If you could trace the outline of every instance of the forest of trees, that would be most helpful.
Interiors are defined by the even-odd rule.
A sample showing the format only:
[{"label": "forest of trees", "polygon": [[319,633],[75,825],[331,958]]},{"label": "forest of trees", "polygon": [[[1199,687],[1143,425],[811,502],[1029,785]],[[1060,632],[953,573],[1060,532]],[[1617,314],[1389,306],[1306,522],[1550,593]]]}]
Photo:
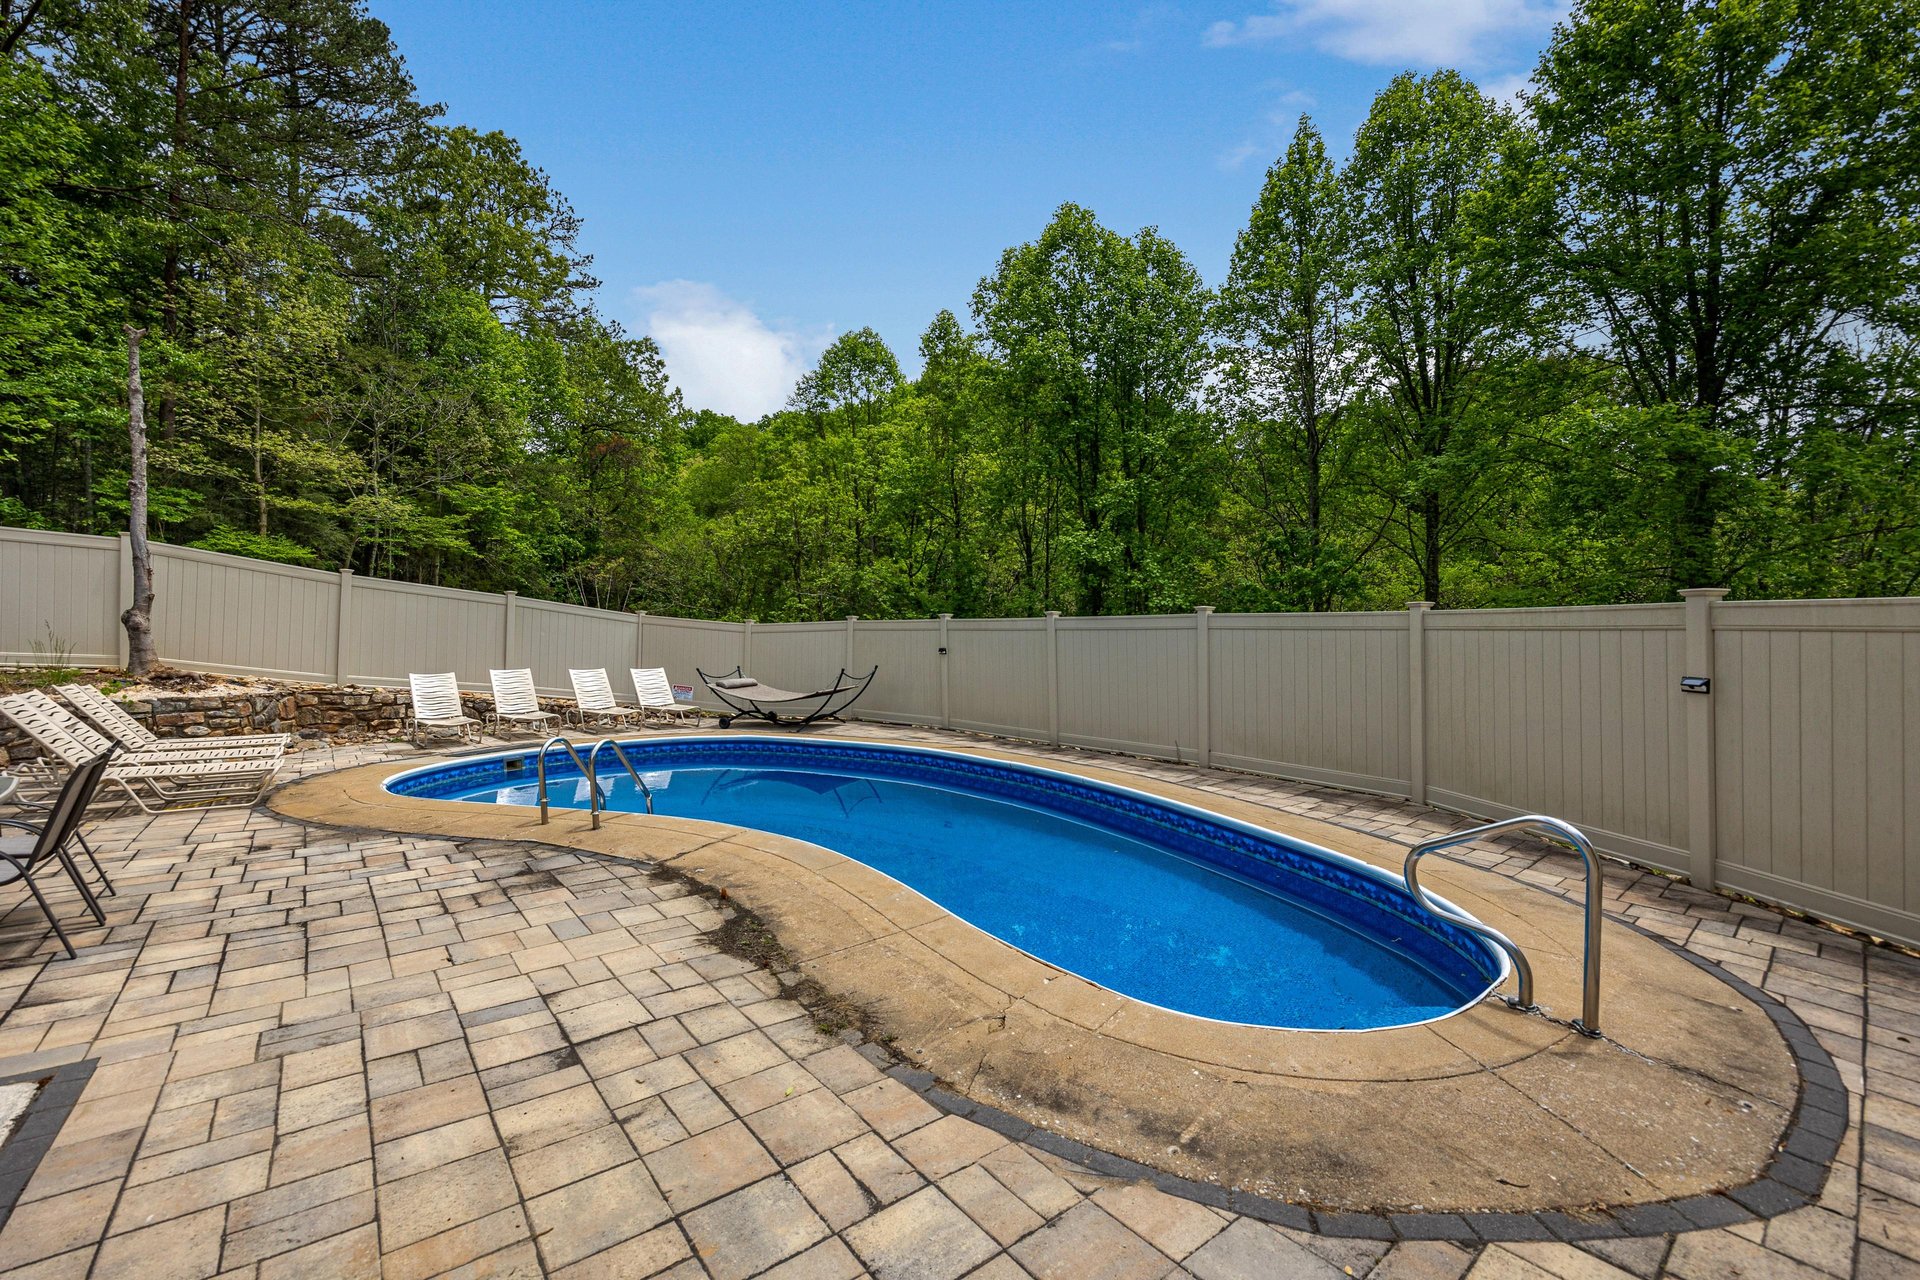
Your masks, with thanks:
[{"label": "forest of trees", "polygon": [[768,620],[906,616],[1396,607],[1415,597],[1455,607],[1666,600],[1681,586],[1726,585],[1742,596],[1898,595],[1920,591],[1920,0],[1583,0],[1555,35],[1520,103],[1498,103],[1453,70],[1392,78],[1348,147],[1331,146],[1306,117],[1269,171],[1216,287],[1153,227],[1122,235],[1070,202],[925,328],[916,378],[871,328],[833,341],[781,411],[749,423],[683,405],[656,346],[599,314],[576,213],[512,138],[452,124],[419,97],[386,28],[354,0],[0,0],[0,523],[108,534],[125,526],[128,498],[127,324],[142,327],[155,538],[282,561],[659,613]]}]

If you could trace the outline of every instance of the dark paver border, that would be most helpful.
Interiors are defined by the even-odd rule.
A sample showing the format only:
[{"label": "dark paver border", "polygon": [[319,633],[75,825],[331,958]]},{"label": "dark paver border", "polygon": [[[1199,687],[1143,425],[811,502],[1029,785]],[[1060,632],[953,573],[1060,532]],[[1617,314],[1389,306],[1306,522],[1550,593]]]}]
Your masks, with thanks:
[{"label": "dark paver border", "polygon": [[30,1102],[0,1152],[0,1229],[4,1228],[38,1166],[79,1099],[96,1068],[97,1059],[87,1059],[53,1068],[29,1071],[0,1078],[0,1085],[40,1081],[42,1087]]},{"label": "dark paver border", "polygon": [[1383,1241],[1442,1240],[1473,1245],[1509,1241],[1567,1241],[1656,1236],[1767,1219],[1802,1208],[1816,1200],[1848,1126],[1848,1093],[1828,1052],[1791,1008],[1718,964],[1661,936],[1610,914],[1607,922],[1651,939],[1738,991],[1766,1013],[1793,1055],[1799,1083],[1795,1107],[1765,1172],[1754,1181],[1721,1192],[1583,1211],[1485,1212],[1382,1212],[1319,1209],[1185,1178],[1095,1148],[1034,1125],[1000,1109],[948,1092],[928,1072],[887,1059],[882,1069],[936,1107],[1107,1176],[1146,1181],[1168,1194],[1289,1228],[1329,1236]]},{"label": "dark paver border", "polygon": [[[1511,1241],[1578,1241],[1655,1236],[1767,1219],[1802,1208],[1817,1198],[1848,1125],[1849,1095],[1830,1055],[1792,1009],[1715,962],[1609,912],[1607,922],[1648,938],[1736,990],[1765,1012],[1786,1043],[1793,1058],[1799,1085],[1795,1106],[1766,1170],[1752,1182],[1720,1191],[1667,1200],[1577,1211],[1458,1211],[1435,1213],[1320,1209],[1186,1178],[1084,1144],[943,1088],[932,1074],[898,1061],[890,1051],[870,1043],[862,1047],[881,1069],[943,1112],[961,1116],[1019,1142],[1079,1164],[1103,1176],[1147,1182],[1168,1194],[1289,1228],[1329,1236],[1385,1241],[1442,1240],[1473,1245]],[[651,863],[538,840],[411,833],[461,844],[476,840],[540,845],[585,858]],[[293,817],[269,808],[275,817],[310,829],[364,831],[393,836],[392,830]],[[1407,841],[1337,822],[1328,823],[1404,846]],[[1673,1214],[1687,1224],[1676,1228]]]}]

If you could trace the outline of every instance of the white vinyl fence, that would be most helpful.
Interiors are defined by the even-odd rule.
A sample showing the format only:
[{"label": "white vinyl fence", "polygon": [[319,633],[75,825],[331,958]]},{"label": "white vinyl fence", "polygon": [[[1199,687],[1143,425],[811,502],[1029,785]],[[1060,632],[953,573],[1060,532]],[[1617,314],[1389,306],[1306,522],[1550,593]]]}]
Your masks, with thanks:
[{"label": "white vinyl fence", "polygon": [[[843,667],[880,674],[854,716],[933,725],[1208,764],[1410,798],[1481,817],[1540,811],[1580,824],[1608,852],[1920,945],[1920,599],[1724,602],[1718,590],[1692,591],[1673,604],[1573,608],[1289,615],[1194,614],[1123,618],[844,620],[775,625],[664,618],[377,580],[171,547],[156,547],[156,632],[162,660],[184,668],[308,681],[403,686],[410,671],[455,670],[466,687],[485,689],[490,666],[530,666],[544,692],[566,694],[568,666],[605,666],[622,688],[627,666],[664,666],[675,683],[698,687],[695,670],[744,669],[779,687],[818,688]],[[118,666],[126,660],[119,614],[132,597],[126,540],[0,528],[0,663]],[[1705,679],[1705,692],[1682,692],[1682,677]]]}]

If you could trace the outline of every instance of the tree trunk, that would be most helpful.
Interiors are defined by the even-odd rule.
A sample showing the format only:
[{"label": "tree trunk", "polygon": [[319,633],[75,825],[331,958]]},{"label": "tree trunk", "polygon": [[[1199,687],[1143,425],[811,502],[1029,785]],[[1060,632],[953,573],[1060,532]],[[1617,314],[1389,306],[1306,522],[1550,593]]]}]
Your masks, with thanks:
[{"label": "tree trunk", "polygon": [[1679,590],[1692,583],[1719,584],[1722,578],[1716,541],[1717,511],[1714,477],[1707,462],[1693,448],[1674,451],[1678,490],[1674,522],[1671,578],[1674,589]]},{"label": "tree trunk", "polygon": [[128,346],[129,372],[128,378],[130,447],[129,524],[133,579],[133,604],[120,616],[129,638],[129,675],[145,677],[155,664],[151,617],[154,598],[151,554],[148,541],[147,439],[138,347],[146,330],[125,325]]},{"label": "tree trunk", "polygon": [[1437,608],[1441,607],[1442,517],[1440,497],[1437,492],[1429,491],[1423,495],[1422,506],[1423,543],[1421,564],[1424,596]]}]

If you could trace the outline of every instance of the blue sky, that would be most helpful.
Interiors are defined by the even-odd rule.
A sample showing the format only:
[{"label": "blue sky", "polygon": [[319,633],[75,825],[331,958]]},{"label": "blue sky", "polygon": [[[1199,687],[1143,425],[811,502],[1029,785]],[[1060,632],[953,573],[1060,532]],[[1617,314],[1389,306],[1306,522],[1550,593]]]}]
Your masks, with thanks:
[{"label": "blue sky", "polygon": [[833,335],[872,325],[913,370],[917,337],[942,306],[964,317],[973,288],[1004,248],[1036,237],[1060,202],[1078,201],[1122,233],[1153,224],[1183,248],[1211,285],[1219,282],[1266,168],[1307,111],[1342,155],[1373,96],[1397,70],[1456,65],[1503,96],[1525,82],[1564,0],[1228,0],[1142,7],[1075,3],[640,3],[471,0],[370,0],[373,12],[389,24],[425,98],[446,103],[449,121],[510,132],[581,212],[606,314],[658,339],[688,403],[752,417],[775,408]]}]

